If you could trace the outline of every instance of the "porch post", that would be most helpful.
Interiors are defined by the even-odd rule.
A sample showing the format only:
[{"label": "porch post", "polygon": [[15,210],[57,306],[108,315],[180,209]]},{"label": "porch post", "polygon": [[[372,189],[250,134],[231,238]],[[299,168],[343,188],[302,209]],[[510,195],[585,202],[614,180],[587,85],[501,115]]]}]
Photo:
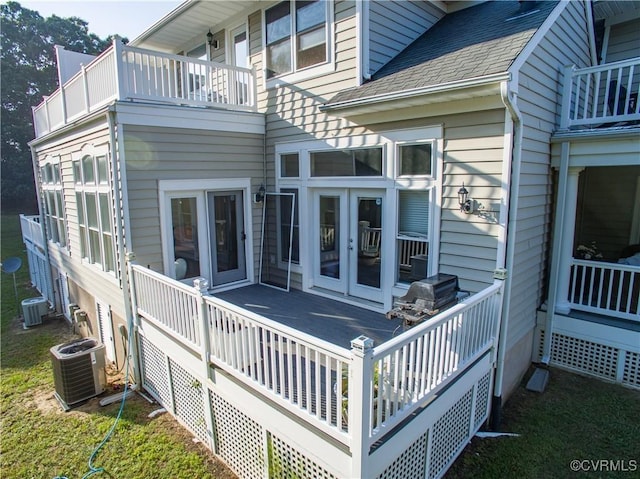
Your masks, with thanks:
[{"label": "porch post", "polygon": [[571,261],[573,257],[573,247],[575,231],[578,184],[579,175],[584,169],[584,167],[569,167],[567,176],[565,193],[564,216],[562,224],[557,226],[561,229],[561,239],[559,251],[556,252],[559,256],[559,267],[555,311],[562,314],[568,314],[570,310],[570,304],[568,298],[570,277]]},{"label": "porch post", "polygon": [[348,402],[349,433],[351,437],[351,477],[358,478],[366,478],[370,476],[368,468],[369,462],[369,434],[371,423],[372,399],[372,390],[371,383],[373,376],[372,368],[373,340],[365,336],[360,336],[351,341],[351,364],[348,382]]},{"label": "porch post", "polygon": [[202,393],[203,407],[205,414],[205,420],[209,442],[208,446],[213,452],[217,452],[217,447],[215,443],[215,439],[213,419],[213,411],[211,405],[209,387],[211,382],[209,326],[208,313],[208,309],[203,297],[207,293],[209,286],[208,281],[204,278],[197,278],[193,280],[193,285],[196,291],[198,304],[197,303],[200,338],[200,346],[202,358],[202,371],[204,382],[201,389]]}]

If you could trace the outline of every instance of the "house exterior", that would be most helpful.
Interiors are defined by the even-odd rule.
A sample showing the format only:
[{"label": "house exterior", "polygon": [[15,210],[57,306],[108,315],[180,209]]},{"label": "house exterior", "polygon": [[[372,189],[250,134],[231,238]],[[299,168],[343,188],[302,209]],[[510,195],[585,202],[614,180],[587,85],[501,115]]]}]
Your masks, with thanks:
[{"label": "house exterior", "polygon": [[[637,304],[640,267],[573,259],[577,245],[596,240],[611,261],[621,247],[638,242],[638,157],[638,2],[410,2],[406,1],[214,2],[187,1],[126,46],[119,41],[94,60],[58,50],[61,87],[33,111],[36,136],[31,145],[41,201],[41,216],[22,219],[33,283],[85,335],[98,336],[107,346],[107,358],[120,366],[131,352],[137,381],[242,477],[298,475],[308,477],[441,477],[471,437],[519,383],[533,360],[593,373],[599,366],[583,366],[607,349],[613,379],[639,388],[640,334]],[[368,313],[387,313],[415,280],[440,274],[453,274],[469,298],[379,345],[364,335],[341,338],[350,348],[281,324],[256,309],[255,284],[267,285],[285,303],[302,293]],[[595,215],[589,210],[608,197],[616,207]],[[225,293],[247,294],[240,306],[227,302]],[[125,351],[119,336],[136,332]],[[581,357],[585,340],[590,343],[589,359]],[[620,298],[595,306],[595,297]],[[302,309],[291,307],[290,316],[302,316]],[[597,227],[611,221],[603,237]]]}]

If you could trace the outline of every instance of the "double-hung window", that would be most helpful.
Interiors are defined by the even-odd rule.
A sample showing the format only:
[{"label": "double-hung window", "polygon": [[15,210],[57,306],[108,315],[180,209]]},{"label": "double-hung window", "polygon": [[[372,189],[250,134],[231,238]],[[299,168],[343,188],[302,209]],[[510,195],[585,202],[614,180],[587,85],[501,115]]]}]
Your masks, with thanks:
[{"label": "double-hung window", "polygon": [[46,223],[47,239],[55,243],[58,243],[61,247],[65,247],[67,243],[66,238],[66,224],[64,215],[63,192],[61,177],[60,161],[57,159],[44,162],[40,169],[44,204],[44,214]]},{"label": "double-hung window", "polygon": [[270,8],[265,11],[266,43],[266,73],[267,79],[280,75],[298,71],[313,66],[328,62],[328,9],[330,2],[319,0],[312,1],[288,1],[282,2]]},{"label": "double-hung window", "polygon": [[[396,164],[397,178],[408,186],[398,190],[397,233],[397,275],[399,282],[409,282],[428,277],[427,263],[429,254],[429,241],[430,233],[429,229],[432,205],[433,171],[433,145],[430,141],[400,144],[396,151],[397,157]],[[421,183],[425,183],[420,186],[413,186]]]},{"label": "double-hung window", "polygon": [[74,175],[81,251],[82,258],[89,262],[100,266],[103,271],[115,272],[114,240],[112,220],[111,195],[110,195],[108,159],[106,154],[99,155],[85,155],[80,159],[73,162]]}]

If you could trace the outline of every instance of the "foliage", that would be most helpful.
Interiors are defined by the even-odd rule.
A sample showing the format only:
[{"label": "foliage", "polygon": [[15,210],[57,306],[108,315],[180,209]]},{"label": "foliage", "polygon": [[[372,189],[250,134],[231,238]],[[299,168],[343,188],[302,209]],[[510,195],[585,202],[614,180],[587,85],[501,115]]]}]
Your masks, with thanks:
[{"label": "foliage", "polygon": [[32,108],[42,102],[43,96],[53,93],[58,87],[54,45],[60,45],[70,50],[90,54],[99,54],[110,44],[110,38],[103,40],[94,34],[88,33],[88,23],[76,17],[62,18],[54,15],[44,19],[38,12],[22,7],[17,1],[0,4],[1,53],[0,58],[1,82],[0,86],[1,108],[1,142],[0,146],[2,174],[1,185],[1,196],[3,212],[20,207],[24,213],[37,212],[30,148],[27,143],[34,137]]},{"label": "foliage", "polygon": [[579,245],[576,250],[576,257],[581,259],[590,260],[602,259],[603,257],[602,253],[599,250],[595,241],[592,241],[590,245]]}]

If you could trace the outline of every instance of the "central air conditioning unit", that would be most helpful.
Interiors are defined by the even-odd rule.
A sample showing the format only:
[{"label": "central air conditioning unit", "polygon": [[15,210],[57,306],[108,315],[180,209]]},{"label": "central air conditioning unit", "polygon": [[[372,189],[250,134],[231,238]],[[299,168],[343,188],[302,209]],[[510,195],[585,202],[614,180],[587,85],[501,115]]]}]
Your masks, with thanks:
[{"label": "central air conditioning unit", "polygon": [[105,360],[105,346],[93,338],[84,338],[75,340],[52,347],[50,351],[54,377],[55,395],[65,410],[69,410],[72,405],[101,394],[105,389],[106,383]]},{"label": "central air conditioning unit", "polygon": [[46,315],[48,311],[48,303],[45,297],[36,297],[23,300],[21,304],[23,313],[24,322],[23,326],[25,330],[29,327],[42,324],[42,316]]}]

